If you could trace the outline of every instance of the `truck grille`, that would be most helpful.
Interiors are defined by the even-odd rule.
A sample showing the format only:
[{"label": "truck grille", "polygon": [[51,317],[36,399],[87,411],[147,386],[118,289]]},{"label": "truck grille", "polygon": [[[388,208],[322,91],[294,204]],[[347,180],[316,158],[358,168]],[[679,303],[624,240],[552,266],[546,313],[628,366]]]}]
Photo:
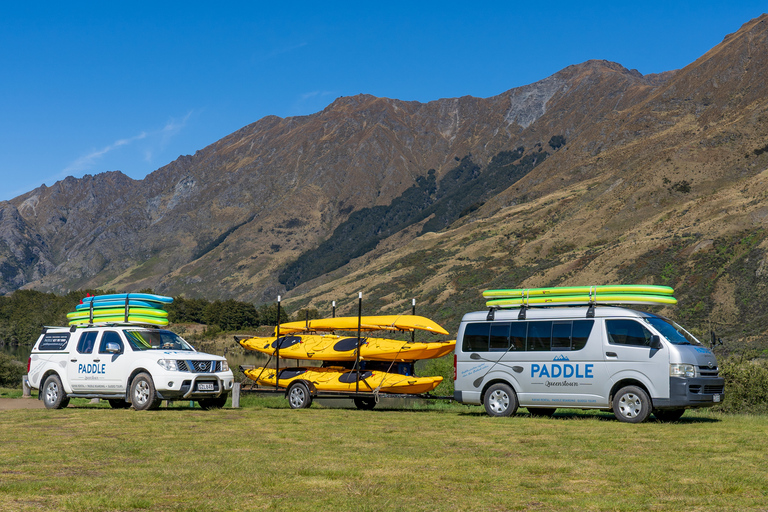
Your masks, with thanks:
[{"label": "truck grille", "polygon": [[195,373],[215,373],[221,370],[221,362],[217,361],[209,361],[191,360],[187,361],[178,359],[177,364],[179,371],[185,371]]}]

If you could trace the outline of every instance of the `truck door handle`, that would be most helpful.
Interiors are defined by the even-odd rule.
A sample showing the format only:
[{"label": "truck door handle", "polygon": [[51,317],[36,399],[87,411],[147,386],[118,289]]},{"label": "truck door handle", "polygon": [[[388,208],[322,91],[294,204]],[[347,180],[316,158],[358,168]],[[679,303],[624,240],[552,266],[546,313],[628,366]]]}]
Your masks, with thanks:
[{"label": "truck door handle", "polygon": [[72,359],[69,361],[73,362],[77,362],[77,359]]},{"label": "truck door handle", "polygon": [[609,357],[618,357],[617,353],[613,352],[606,352],[606,356]]}]

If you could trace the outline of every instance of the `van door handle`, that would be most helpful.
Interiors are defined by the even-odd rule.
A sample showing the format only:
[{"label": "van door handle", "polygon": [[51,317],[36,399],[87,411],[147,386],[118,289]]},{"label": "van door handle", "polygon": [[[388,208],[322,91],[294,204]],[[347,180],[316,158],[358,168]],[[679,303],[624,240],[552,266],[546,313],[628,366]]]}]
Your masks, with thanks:
[{"label": "van door handle", "polygon": [[92,361],[96,362],[100,362],[100,359],[95,359]]},{"label": "van door handle", "polygon": [[613,352],[606,352],[606,356],[609,357],[618,357],[617,353]]},{"label": "van door handle", "polygon": [[73,362],[77,362],[77,359],[72,359],[69,361]]}]

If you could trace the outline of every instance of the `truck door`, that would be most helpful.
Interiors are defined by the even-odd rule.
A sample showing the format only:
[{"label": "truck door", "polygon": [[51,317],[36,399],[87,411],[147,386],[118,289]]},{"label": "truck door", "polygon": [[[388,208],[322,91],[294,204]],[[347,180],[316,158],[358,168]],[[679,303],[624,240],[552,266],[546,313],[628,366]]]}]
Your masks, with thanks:
[{"label": "truck door", "polygon": [[75,351],[70,354],[67,371],[67,377],[74,393],[84,393],[92,391],[90,379],[90,373],[96,369],[94,359],[99,357],[93,354],[99,332],[95,331],[81,332]]},{"label": "truck door", "polygon": [[638,321],[633,319],[605,319],[606,343],[604,347],[605,360],[609,378],[614,383],[625,378],[633,378],[645,383],[652,397],[669,398],[669,358],[668,349],[664,346],[658,349],[650,348],[652,333]]},{"label": "truck door", "polygon": [[[95,366],[90,376],[92,380],[91,384],[94,390],[107,393],[116,393],[125,391],[125,374],[127,370],[125,349],[125,345],[119,333],[115,331],[104,331],[98,344],[98,349],[94,355],[93,360]],[[108,351],[109,345],[118,347],[118,353],[113,353]]]}]

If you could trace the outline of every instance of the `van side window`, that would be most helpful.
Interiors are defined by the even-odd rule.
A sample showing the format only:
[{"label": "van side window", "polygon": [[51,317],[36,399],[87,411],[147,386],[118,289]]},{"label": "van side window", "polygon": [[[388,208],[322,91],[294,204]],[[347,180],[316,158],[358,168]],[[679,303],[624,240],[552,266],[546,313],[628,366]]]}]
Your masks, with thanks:
[{"label": "van side window", "polygon": [[120,348],[121,353],[124,348],[122,340],[117,332],[111,331],[105,331],[102,336],[101,341],[99,348],[99,353],[103,354],[107,353],[106,348],[107,343],[112,342],[117,343]]},{"label": "van side window", "polygon": [[633,320],[606,320],[606,327],[609,343],[617,345],[644,346],[650,346],[651,333],[641,324]]},{"label": "van side window", "polygon": [[525,351],[527,334],[527,322],[519,322],[515,323],[512,323],[510,333],[511,350],[520,351]]},{"label": "van side window", "polygon": [[594,324],[594,320],[575,320],[573,324],[572,343],[571,350],[582,350],[586,345]]},{"label": "van side window", "polygon": [[553,322],[549,321],[544,321],[540,322],[529,322],[527,342],[527,351],[549,351],[551,347],[552,326]]},{"label": "van side window", "polygon": [[509,348],[509,339],[510,323],[495,323],[491,324],[490,337],[490,351],[507,351]]},{"label": "van side window", "polygon": [[81,335],[79,341],[78,339],[77,351],[82,354],[89,354],[92,352],[98,333],[99,332],[91,331],[90,332],[86,332]]},{"label": "van side window", "polygon": [[489,351],[489,343],[490,323],[474,323],[466,325],[463,339],[462,350],[466,352],[470,352],[474,351],[485,352]]}]

